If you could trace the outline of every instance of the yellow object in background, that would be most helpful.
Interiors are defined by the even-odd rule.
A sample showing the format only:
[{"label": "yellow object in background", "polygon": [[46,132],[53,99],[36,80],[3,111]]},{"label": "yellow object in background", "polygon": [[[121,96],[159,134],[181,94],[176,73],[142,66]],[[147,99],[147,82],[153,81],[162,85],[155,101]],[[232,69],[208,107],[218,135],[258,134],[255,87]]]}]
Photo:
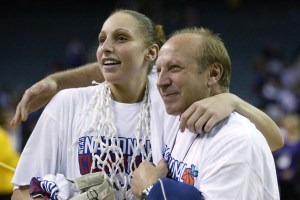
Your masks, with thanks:
[{"label": "yellow object in background", "polygon": [[11,194],[13,189],[13,185],[11,182],[14,172],[12,169],[14,169],[17,165],[20,156],[18,152],[13,148],[12,143],[10,139],[8,134],[9,134],[6,130],[0,127],[0,163],[2,163],[0,166],[0,195],[2,195]]}]

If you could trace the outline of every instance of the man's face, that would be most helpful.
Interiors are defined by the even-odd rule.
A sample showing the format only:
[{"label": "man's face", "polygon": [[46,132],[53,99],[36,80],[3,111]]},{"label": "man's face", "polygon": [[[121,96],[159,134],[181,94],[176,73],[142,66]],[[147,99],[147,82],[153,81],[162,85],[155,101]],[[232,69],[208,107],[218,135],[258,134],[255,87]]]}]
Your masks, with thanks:
[{"label": "man's face", "polygon": [[209,89],[207,85],[208,73],[208,69],[200,74],[198,66],[199,64],[196,55],[196,49],[195,47],[201,39],[202,37],[191,34],[182,34],[170,38],[163,46],[159,52],[158,58],[156,64],[158,74],[157,87],[164,102],[167,113],[173,115],[180,115],[194,102],[209,96]]}]

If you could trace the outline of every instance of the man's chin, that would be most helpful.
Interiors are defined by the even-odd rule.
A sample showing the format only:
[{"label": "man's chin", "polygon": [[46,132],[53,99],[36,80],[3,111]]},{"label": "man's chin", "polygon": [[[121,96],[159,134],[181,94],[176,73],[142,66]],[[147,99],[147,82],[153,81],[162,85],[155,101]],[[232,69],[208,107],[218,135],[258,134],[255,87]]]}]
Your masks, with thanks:
[{"label": "man's chin", "polygon": [[165,106],[166,112],[170,115],[176,116],[181,114],[181,113],[178,109],[170,108],[172,107]]}]

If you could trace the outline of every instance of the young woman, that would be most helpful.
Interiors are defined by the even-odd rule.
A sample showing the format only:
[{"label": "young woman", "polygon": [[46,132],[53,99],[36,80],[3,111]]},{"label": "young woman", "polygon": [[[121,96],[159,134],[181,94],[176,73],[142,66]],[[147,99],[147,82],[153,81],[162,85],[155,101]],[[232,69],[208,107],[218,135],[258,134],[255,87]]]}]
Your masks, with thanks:
[{"label": "young woman", "polygon": [[[83,175],[98,171],[105,172],[105,177],[114,188],[116,199],[132,199],[130,188],[132,171],[144,160],[152,161],[156,164],[162,157],[163,145],[168,134],[175,134],[178,130],[164,130],[163,122],[177,123],[180,128],[187,127],[193,132],[200,132],[206,123],[205,130],[231,113],[233,109],[237,108],[256,123],[260,127],[272,120],[258,110],[245,103],[240,104],[241,100],[233,95],[212,97],[211,102],[215,102],[223,99],[225,104],[220,105],[219,115],[207,108],[217,106],[208,101],[198,102],[183,115],[180,122],[178,118],[167,114],[164,110],[164,106],[155,85],[156,81],[156,75],[151,68],[157,56],[159,48],[165,40],[161,26],[155,26],[149,18],[137,12],[128,10],[117,10],[110,15],[103,25],[99,37],[99,46],[97,52],[98,65],[103,76],[94,69],[92,74],[98,76],[98,80],[104,78],[104,82],[89,87],[63,90],[56,95],[45,108],[22,154],[12,182],[18,187],[28,185],[32,177],[37,176],[43,177],[49,174],[63,174],[68,180],[72,180]],[[22,107],[20,103],[17,109],[17,113],[14,119],[16,124],[20,119]],[[29,190],[14,190],[13,198],[18,199],[18,195],[22,195]],[[55,81],[51,83],[55,91],[59,88]],[[76,78],[78,82],[85,75],[77,74]]]}]

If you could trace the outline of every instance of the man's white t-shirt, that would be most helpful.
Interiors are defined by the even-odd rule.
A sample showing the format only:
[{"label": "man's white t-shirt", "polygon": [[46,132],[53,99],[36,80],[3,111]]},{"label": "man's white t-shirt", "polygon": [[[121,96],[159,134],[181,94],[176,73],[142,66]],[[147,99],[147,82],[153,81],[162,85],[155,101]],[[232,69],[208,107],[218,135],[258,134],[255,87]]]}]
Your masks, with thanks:
[{"label": "man's white t-shirt", "polygon": [[217,125],[208,133],[196,135],[187,131],[182,133],[179,131],[177,137],[172,134],[166,145],[164,156],[168,163],[170,171],[170,177],[177,181],[193,185],[201,191],[206,200],[250,200],[268,200],[279,199],[279,195],[274,160],[269,147],[264,137],[248,119],[234,112],[227,119],[222,121]]}]

